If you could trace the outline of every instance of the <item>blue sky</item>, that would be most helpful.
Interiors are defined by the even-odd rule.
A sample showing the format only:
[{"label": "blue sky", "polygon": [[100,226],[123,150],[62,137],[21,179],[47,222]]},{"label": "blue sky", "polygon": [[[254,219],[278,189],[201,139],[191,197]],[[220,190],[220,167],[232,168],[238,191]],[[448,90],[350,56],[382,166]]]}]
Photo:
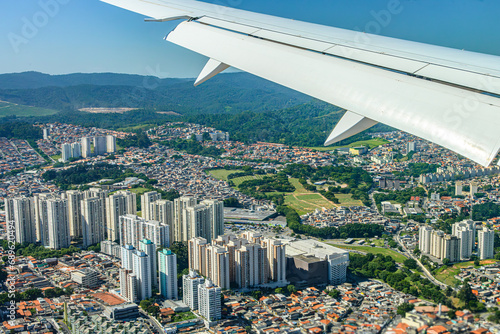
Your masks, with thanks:
[{"label": "blue sky", "polygon": [[[0,74],[33,70],[51,74],[59,74],[81,72],[105,72],[151,74],[163,77],[196,77],[207,59],[164,41],[163,37],[178,23],[144,23],[143,16],[94,0],[1,0],[0,7]],[[399,0],[403,9],[400,14],[393,16],[390,24],[379,31],[382,35],[486,53],[500,55],[500,21],[498,17],[500,10],[500,0]],[[367,24],[374,21],[373,13],[386,9],[391,0],[206,0],[215,3],[285,17],[355,30],[364,30]],[[56,2],[59,8],[43,5]],[[34,23],[38,24],[33,30],[28,28]]]}]

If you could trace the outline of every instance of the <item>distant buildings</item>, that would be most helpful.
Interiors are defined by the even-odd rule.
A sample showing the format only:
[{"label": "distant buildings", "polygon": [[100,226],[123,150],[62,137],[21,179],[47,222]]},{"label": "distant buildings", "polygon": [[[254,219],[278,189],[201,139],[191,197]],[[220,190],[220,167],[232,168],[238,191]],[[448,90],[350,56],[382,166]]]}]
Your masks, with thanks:
[{"label": "distant buildings", "polygon": [[43,128],[43,138],[44,140],[48,140],[50,137],[50,129],[48,128]]}]

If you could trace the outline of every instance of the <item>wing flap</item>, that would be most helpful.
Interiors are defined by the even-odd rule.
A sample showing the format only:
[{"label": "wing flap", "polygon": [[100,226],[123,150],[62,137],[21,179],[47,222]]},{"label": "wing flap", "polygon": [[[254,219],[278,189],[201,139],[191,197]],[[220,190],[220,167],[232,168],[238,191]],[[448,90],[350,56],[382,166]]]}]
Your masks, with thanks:
[{"label": "wing flap", "polygon": [[337,124],[332,132],[326,141],[325,140],[324,146],[328,146],[357,134],[377,124],[377,122],[362,116],[349,111],[347,111],[342,118]]},{"label": "wing flap", "polygon": [[492,162],[500,147],[500,139],[497,132],[500,127],[500,110],[497,98],[431,82],[370,66],[334,57],[327,56],[252,37],[239,34],[191,21],[182,23],[167,36],[167,40],[221,62],[325,101],[334,104],[375,121],[381,122],[432,141],[463,155],[480,164],[486,166]]}]

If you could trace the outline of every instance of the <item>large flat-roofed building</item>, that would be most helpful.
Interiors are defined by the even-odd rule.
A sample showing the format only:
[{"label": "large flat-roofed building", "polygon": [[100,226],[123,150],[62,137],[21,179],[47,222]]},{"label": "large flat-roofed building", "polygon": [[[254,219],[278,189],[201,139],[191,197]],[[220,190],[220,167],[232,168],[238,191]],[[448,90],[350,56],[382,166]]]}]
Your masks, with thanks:
[{"label": "large flat-roofed building", "polygon": [[130,320],[134,320],[140,316],[138,305],[134,303],[124,304],[116,306],[109,307],[105,307],[104,314],[108,319],[116,321]]},{"label": "large flat-roofed building", "polygon": [[72,272],[71,275],[71,280],[85,287],[90,288],[94,288],[100,286],[99,275],[96,271],[86,268],[83,269],[77,270]]},{"label": "large flat-roofed building", "polygon": [[343,284],[346,280],[346,274],[349,263],[349,254],[347,250],[340,249],[312,239],[307,239],[303,240],[298,240],[286,242],[286,257],[296,257],[300,260],[302,256],[313,256],[321,260],[326,260],[328,264],[327,270],[328,280],[330,284]]},{"label": "large flat-roofed building", "polygon": [[291,257],[287,257],[286,270],[286,276],[288,281],[297,286],[310,286],[326,284],[329,282],[328,277],[328,261],[325,259],[320,259],[312,255],[299,255]]}]

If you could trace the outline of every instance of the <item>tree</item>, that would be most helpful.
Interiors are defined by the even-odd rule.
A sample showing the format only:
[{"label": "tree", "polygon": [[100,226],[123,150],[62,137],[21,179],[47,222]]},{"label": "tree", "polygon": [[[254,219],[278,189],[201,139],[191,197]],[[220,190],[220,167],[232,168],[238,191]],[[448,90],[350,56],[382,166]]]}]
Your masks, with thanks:
[{"label": "tree", "polygon": [[473,291],[467,281],[463,285],[462,289],[459,292],[457,298],[458,296],[459,300],[463,302],[467,305],[469,302],[477,300],[475,295],[471,292]]},{"label": "tree", "polygon": [[283,292],[283,288],[279,287],[281,288],[276,288],[275,290],[275,294],[282,294]]},{"label": "tree", "polygon": [[405,266],[410,269],[416,269],[418,265],[417,266],[417,261],[413,259],[409,258],[405,260],[404,263]]},{"label": "tree", "polygon": [[478,267],[479,265],[480,267],[480,262],[477,258],[475,261],[474,259],[474,266]]},{"label": "tree", "polygon": [[297,290],[295,286],[293,285],[289,285],[288,284],[287,289],[290,294],[297,292]]},{"label": "tree", "polygon": [[443,262],[444,265],[447,265],[451,262],[450,261],[448,258],[444,258],[442,262]]},{"label": "tree", "polygon": [[336,289],[331,289],[333,290],[328,290],[327,292],[330,297],[337,299],[340,295],[340,291]]},{"label": "tree", "polygon": [[399,305],[397,309],[397,314],[403,316],[405,316],[406,313],[409,312],[414,309],[414,305],[408,303],[404,303],[400,305]]},{"label": "tree", "polygon": [[447,314],[450,319],[454,319],[456,318],[456,314],[454,310],[449,310],[447,313]]}]

